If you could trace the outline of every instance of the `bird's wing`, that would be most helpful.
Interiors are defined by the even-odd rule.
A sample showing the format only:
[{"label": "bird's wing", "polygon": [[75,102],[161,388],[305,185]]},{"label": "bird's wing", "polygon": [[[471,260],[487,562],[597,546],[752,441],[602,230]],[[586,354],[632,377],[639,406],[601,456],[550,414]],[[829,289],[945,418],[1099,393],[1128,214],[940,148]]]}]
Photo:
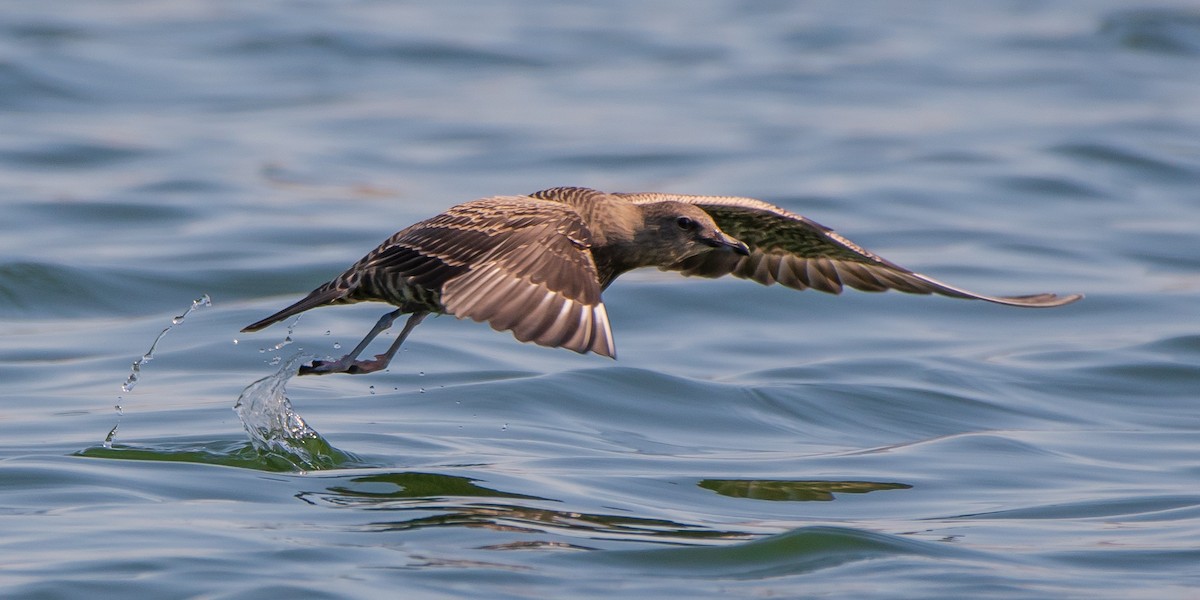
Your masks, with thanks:
[{"label": "bird's wing", "polygon": [[517,340],[584,353],[590,351],[613,358],[616,349],[589,245],[590,232],[577,214],[564,204],[523,197],[497,197],[459,205],[442,214],[400,232],[356,266],[381,280],[399,274],[427,286],[441,283],[441,304],[449,315],[489,323],[495,330],[511,330]]},{"label": "bird's wing", "polygon": [[648,193],[615,194],[634,203],[677,201],[694,204],[708,212],[721,229],[750,246],[750,255],[744,256],[723,252],[707,252],[668,268],[689,275],[715,278],[729,274],[768,285],[776,283],[795,289],[812,289],[837,294],[846,286],[872,292],[891,290],[917,294],[938,294],[957,298],[976,299],[1000,304],[1027,307],[1049,307],[1060,306],[1081,299],[1081,295],[1060,296],[1050,293],[1019,296],[987,296],[952,286],[902,267],[868,251],[826,227],[806,218],[765,202],[749,198]]}]

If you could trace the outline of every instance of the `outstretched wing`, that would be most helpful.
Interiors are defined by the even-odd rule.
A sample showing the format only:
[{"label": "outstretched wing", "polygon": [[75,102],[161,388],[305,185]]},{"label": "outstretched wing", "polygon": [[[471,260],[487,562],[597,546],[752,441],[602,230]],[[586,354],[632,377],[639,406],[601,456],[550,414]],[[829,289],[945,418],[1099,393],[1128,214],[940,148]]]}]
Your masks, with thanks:
[{"label": "outstretched wing", "polygon": [[395,245],[409,250],[398,253],[399,261],[377,260],[369,267],[412,273],[420,262],[412,254],[463,267],[463,271],[446,280],[441,289],[441,303],[447,314],[488,323],[496,330],[511,330],[518,340],[553,347],[563,347],[583,354],[589,351],[615,358],[615,346],[589,244],[590,233],[578,215],[564,204],[523,197],[499,197],[459,205],[398,235]]},{"label": "outstretched wing", "polygon": [[302,300],[244,329],[249,332],[317,306],[368,301],[388,302],[410,311],[427,310],[488,323],[498,331],[511,330],[519,341],[615,357],[615,347],[592,255],[589,248],[590,232],[576,213],[567,205],[523,196],[489,198],[457,205],[443,213],[394,234],[335,279],[317,288]]},{"label": "outstretched wing", "polygon": [[1060,306],[1081,299],[1081,295],[1059,296],[1051,293],[1020,296],[987,296],[952,286],[904,268],[868,251],[826,227],[806,218],[765,202],[749,198],[648,193],[615,194],[635,203],[676,201],[694,204],[708,212],[723,231],[747,244],[751,251],[747,257],[723,252],[710,252],[688,259],[668,268],[689,275],[715,278],[729,274],[768,285],[776,283],[799,290],[812,289],[837,294],[846,286],[872,292],[891,290],[917,294],[938,294],[957,298],[976,299],[1000,304],[1027,307],[1049,307]]}]

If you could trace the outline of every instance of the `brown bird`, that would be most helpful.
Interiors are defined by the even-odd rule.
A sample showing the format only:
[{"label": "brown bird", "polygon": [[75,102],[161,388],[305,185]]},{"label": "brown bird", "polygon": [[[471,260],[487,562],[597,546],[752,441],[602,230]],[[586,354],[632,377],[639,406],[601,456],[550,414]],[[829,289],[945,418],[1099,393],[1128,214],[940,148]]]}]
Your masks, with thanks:
[{"label": "brown bird", "polygon": [[[301,368],[300,374],[367,373],[385,368],[413,329],[431,312],[488,322],[497,331],[510,330],[519,341],[615,357],[615,345],[601,293],[620,275],[635,268],[651,267],[709,278],[731,275],[769,285],[776,283],[799,290],[812,289],[837,294],[846,286],[872,292],[891,290],[917,294],[935,294],[1023,307],[1056,307],[1079,300],[1082,295],[987,296],[956,288],[899,266],[864,249],[822,225],[768,203],[749,198],[658,193],[606,193],[586,188],[560,187],[521,196],[499,196],[464,203],[394,234],[339,276],[312,291],[307,297],[241,331],[256,331],[288,317],[319,306],[377,301],[395,305],[351,352],[337,361],[318,361]],[[398,338],[372,361],[356,359],[366,346],[401,314],[411,314]]]}]

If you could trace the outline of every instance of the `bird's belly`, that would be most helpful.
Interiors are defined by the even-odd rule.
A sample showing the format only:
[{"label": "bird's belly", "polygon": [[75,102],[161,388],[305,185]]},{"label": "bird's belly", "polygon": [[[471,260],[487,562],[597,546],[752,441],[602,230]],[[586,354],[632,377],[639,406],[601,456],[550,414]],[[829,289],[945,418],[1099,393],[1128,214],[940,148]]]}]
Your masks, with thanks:
[{"label": "bird's belly", "polygon": [[351,296],[355,302],[368,301],[384,302],[397,306],[405,312],[425,311],[439,313],[444,313],[445,311],[440,299],[442,290],[413,282],[409,277],[386,277],[364,278]]}]

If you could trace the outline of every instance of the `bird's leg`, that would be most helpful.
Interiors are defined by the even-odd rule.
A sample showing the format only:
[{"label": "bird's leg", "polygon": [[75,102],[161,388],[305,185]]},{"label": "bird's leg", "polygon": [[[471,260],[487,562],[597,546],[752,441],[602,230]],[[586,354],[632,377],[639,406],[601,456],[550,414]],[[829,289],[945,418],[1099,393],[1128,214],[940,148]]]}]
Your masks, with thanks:
[{"label": "bird's leg", "polygon": [[350,373],[368,373],[386,368],[408,336],[416,326],[420,324],[429,313],[425,311],[419,311],[411,314],[401,332],[385,353],[376,355],[375,361],[355,361]]},{"label": "bird's leg", "polygon": [[301,366],[298,375],[321,374],[348,372],[355,363],[358,356],[378,334],[389,328],[397,317],[403,313],[398,309],[382,316],[375,325],[354,349],[340,359],[335,361],[314,360],[312,366]]},{"label": "bird's leg", "polygon": [[302,366],[299,370],[299,375],[340,373],[357,374],[369,373],[386,368],[403,342],[411,332],[424,318],[429,313],[424,311],[413,313],[409,318],[400,334],[385,354],[378,354],[374,360],[356,360],[358,356],[378,334],[389,328],[397,317],[404,313],[399,309],[384,315],[358,345],[348,354],[336,361],[325,361],[315,360],[311,366]]}]

